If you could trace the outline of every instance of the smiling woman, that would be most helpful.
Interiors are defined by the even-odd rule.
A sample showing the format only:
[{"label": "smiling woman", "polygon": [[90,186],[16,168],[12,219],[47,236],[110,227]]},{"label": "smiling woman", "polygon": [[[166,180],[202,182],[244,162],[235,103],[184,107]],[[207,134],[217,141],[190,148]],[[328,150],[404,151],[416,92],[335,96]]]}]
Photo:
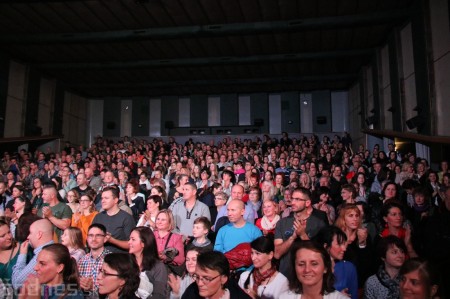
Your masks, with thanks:
[{"label": "smiling woman", "polygon": [[331,258],[323,246],[311,241],[303,241],[297,242],[291,247],[290,260],[292,266],[289,278],[289,286],[290,290],[282,294],[279,298],[288,299],[299,299],[303,297],[312,298],[339,299],[349,298],[335,290],[333,286],[334,280]]},{"label": "smiling woman", "polygon": [[22,288],[20,298],[41,298],[40,296],[36,297],[36,294],[44,294],[43,298],[59,298],[80,299],[84,298],[83,293],[79,290],[78,273],[76,261],[71,257],[67,248],[61,244],[53,244],[43,247],[43,248],[38,255],[35,268],[36,275],[29,275]]}]

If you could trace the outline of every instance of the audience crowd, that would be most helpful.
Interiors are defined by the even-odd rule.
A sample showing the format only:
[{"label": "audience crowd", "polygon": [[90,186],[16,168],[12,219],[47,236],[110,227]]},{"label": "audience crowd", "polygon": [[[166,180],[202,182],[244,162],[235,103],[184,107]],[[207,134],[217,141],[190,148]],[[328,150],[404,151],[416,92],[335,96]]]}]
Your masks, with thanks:
[{"label": "audience crowd", "polygon": [[2,153],[0,184],[0,298],[212,298],[449,298],[450,272],[450,173],[447,161],[440,161],[439,169],[433,169],[427,160],[410,153],[399,153],[391,143],[384,152],[378,144],[371,148],[353,145],[350,135],[319,138],[315,135],[292,139],[284,132],[279,140],[268,135],[253,139],[225,138],[220,142],[201,143],[191,139],[181,145],[171,137],[167,143],[158,138],[152,141],[124,138],[114,141],[98,137],[90,148],[68,144],[59,151]]}]

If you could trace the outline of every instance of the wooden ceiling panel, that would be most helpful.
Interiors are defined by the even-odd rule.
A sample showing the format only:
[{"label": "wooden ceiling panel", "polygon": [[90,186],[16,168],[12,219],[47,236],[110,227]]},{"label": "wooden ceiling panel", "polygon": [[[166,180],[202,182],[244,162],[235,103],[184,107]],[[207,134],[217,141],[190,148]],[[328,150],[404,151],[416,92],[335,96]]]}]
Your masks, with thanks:
[{"label": "wooden ceiling panel", "polygon": [[219,2],[218,1],[204,0],[199,0],[199,4],[201,4],[202,9],[208,19],[208,24],[216,23],[219,24],[226,23],[226,18]]},{"label": "wooden ceiling panel", "polygon": [[173,24],[172,26],[187,26],[192,24],[193,23],[189,16],[188,14],[187,16],[184,6],[180,4],[180,1],[176,0],[166,0],[160,2],[163,3],[163,6],[171,20],[172,20]]}]

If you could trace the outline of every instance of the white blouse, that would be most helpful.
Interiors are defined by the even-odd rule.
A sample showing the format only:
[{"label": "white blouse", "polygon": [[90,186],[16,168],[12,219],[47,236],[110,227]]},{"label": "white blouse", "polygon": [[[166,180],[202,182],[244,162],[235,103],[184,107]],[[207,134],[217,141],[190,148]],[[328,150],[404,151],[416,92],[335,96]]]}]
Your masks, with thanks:
[{"label": "white blouse", "polygon": [[[270,280],[270,281],[267,285],[261,284],[263,285],[258,286],[257,293],[258,297],[262,299],[269,298],[284,298],[280,297],[281,293],[285,292],[289,290],[288,281],[286,277],[282,273],[278,272],[274,278]],[[238,283],[241,288],[244,289],[244,285],[251,271],[244,271],[240,276],[239,283]],[[248,283],[248,288],[252,288],[254,283],[253,277],[251,275],[249,285]]]}]

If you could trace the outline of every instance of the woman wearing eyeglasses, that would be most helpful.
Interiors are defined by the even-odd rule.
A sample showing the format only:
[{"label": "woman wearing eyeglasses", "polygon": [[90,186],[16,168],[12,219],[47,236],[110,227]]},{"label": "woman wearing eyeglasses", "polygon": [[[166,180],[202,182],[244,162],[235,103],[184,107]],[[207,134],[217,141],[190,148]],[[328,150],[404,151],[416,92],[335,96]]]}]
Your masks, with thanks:
[{"label": "woman wearing eyeglasses", "polygon": [[93,194],[89,192],[83,195],[82,195],[80,199],[80,203],[78,211],[72,215],[72,221],[71,226],[76,227],[80,229],[82,233],[83,244],[86,245],[86,241],[89,227],[91,225],[94,218],[98,213],[95,209],[93,203],[95,193]]},{"label": "woman wearing eyeglasses", "polygon": [[197,264],[195,272],[192,276],[195,282],[188,287],[181,298],[184,299],[200,299],[204,298],[213,299],[251,299],[236,283],[229,280],[230,267],[227,259],[221,252],[215,251],[209,251],[198,255],[197,260]]},{"label": "woman wearing eyeglasses", "polygon": [[140,281],[139,274],[139,267],[134,256],[126,253],[112,253],[105,256],[102,268],[99,273],[97,282],[99,293],[109,299],[131,299],[138,298],[135,294],[139,286]]}]

